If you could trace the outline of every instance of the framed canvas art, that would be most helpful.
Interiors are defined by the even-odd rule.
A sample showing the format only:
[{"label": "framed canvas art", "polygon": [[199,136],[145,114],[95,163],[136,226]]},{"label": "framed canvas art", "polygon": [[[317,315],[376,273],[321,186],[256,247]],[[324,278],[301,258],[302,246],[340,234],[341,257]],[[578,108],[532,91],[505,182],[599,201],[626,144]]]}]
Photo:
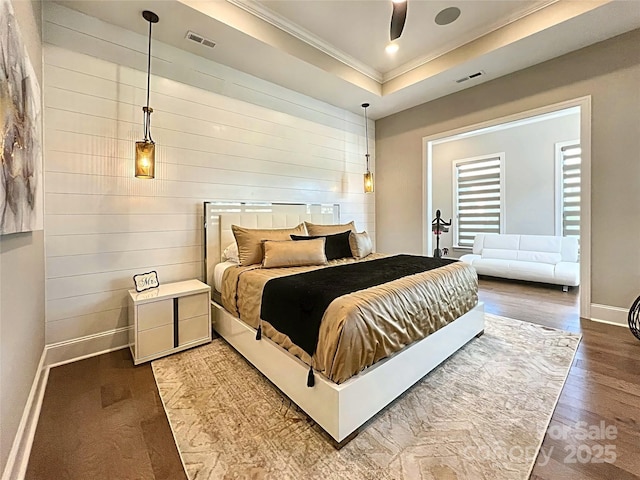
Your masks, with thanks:
[{"label": "framed canvas art", "polygon": [[20,33],[10,0],[0,0],[0,81],[0,234],[9,234],[43,229],[42,210],[42,161],[41,94],[39,85]]}]

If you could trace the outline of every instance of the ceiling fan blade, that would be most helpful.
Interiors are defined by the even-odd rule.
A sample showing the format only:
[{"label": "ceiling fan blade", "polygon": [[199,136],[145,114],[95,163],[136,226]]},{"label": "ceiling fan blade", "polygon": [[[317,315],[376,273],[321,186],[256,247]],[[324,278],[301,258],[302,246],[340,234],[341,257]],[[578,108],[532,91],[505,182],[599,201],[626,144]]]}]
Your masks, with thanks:
[{"label": "ceiling fan blade", "polygon": [[407,9],[407,1],[401,3],[397,3],[393,2],[393,9],[390,28],[390,40],[393,41],[400,37],[403,31],[406,19]]}]

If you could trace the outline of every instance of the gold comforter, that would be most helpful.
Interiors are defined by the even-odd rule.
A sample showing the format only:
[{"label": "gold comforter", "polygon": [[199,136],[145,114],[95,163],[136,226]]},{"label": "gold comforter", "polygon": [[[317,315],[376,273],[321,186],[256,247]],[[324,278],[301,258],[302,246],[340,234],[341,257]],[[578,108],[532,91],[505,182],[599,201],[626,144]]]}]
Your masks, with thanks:
[{"label": "gold comforter", "polygon": [[[305,351],[293,344],[287,336],[277,331],[266,321],[262,321],[262,333],[336,383],[341,383],[365,368],[441,328],[473,308],[477,303],[477,275],[473,267],[463,262],[457,262],[452,264],[342,296],[336,299],[329,305],[322,319],[316,351],[312,359]],[[326,267],[298,267],[262,269],[258,264],[244,267],[230,267],[223,274],[222,300],[224,308],[254,328],[258,327],[263,287],[269,279]],[[344,259],[330,262],[328,267],[356,261],[355,259]],[[386,256],[381,254],[372,254],[360,261],[366,261]]]}]

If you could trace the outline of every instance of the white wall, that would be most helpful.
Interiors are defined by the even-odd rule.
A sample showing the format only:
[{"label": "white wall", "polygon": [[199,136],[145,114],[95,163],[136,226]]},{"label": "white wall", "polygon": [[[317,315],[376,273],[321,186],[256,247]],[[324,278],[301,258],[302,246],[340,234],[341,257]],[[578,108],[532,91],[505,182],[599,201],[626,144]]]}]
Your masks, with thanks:
[{"label": "white wall", "polygon": [[[44,347],[44,309],[45,305],[44,282],[44,235],[41,231],[0,236],[0,473],[4,470],[34,379]],[[39,82],[42,86],[41,1],[13,0],[13,6],[18,25],[31,62]]]},{"label": "white wall", "polygon": [[131,275],[156,269],[161,283],[203,277],[203,201],[208,200],[243,200],[341,203],[342,220],[355,220],[358,228],[374,233],[374,196],[362,194],[362,174],[364,170],[364,123],[361,117],[154,41],[151,84],[152,132],[156,145],[156,180],[141,180],[133,178],[133,142],[142,138],[142,106],[145,102],[146,72],[146,38],[57,5],[48,3],[45,8],[45,88],[46,180],[45,217],[47,277],[46,343],[73,341],[96,333],[103,341],[88,340],[75,354],[126,344],[126,290],[133,287]]},{"label": "white wall", "polygon": [[[510,128],[457,139],[433,145],[433,172],[432,187],[434,209],[440,209],[445,220],[453,217],[453,161],[504,152],[504,202],[505,228],[503,233],[524,234],[555,235],[555,198],[556,194],[555,165],[555,143],[579,139],[580,133],[580,113],[576,112],[569,115],[549,118],[524,125],[518,124]],[[453,229],[448,233],[442,235],[440,240],[441,246],[451,248],[454,238]],[[455,257],[468,252],[462,251],[452,251]]]}]

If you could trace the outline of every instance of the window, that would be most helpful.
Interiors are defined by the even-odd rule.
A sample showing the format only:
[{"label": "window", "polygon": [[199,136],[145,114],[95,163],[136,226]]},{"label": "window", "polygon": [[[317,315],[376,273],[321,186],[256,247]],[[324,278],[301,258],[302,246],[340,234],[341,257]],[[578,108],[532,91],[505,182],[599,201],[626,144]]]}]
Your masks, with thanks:
[{"label": "window", "polygon": [[556,143],[556,166],[557,197],[556,206],[557,210],[556,219],[556,235],[580,237],[580,217],[581,149],[579,141]]},{"label": "window", "polygon": [[504,193],[503,178],[504,153],[497,154],[454,161],[453,165],[454,201],[453,209],[455,217],[454,224],[454,239],[456,247],[472,247],[477,233],[501,233],[504,220],[503,207],[503,197]]}]

